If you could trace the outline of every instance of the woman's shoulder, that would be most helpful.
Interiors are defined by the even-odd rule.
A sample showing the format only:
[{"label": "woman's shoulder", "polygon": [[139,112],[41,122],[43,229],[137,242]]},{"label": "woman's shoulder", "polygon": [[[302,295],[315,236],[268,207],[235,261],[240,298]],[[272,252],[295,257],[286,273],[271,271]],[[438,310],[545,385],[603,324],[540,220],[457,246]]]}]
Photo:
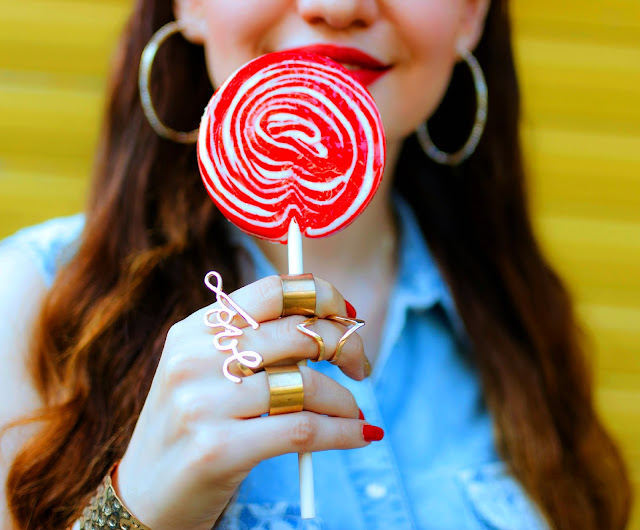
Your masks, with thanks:
[{"label": "woman's shoulder", "polygon": [[[31,357],[30,352],[35,329],[44,298],[52,281],[61,255],[78,238],[80,218],[68,218],[49,222],[20,231],[0,243],[0,336],[0,411],[0,429],[23,417],[30,415],[44,404],[36,388],[31,373]],[[0,461],[0,484],[4,484],[9,470],[8,463],[13,461],[16,454],[37,428],[36,424],[28,424],[9,429],[2,434],[2,457]],[[5,528],[9,524],[6,503],[0,500],[0,527]],[[4,488],[0,485],[0,499]]]},{"label": "woman's shoulder", "polygon": [[60,267],[70,260],[76,250],[84,224],[85,218],[83,214],[77,214],[72,216],[55,218],[42,223],[22,229],[0,242],[0,255],[4,260],[11,259],[23,260],[28,259],[39,274],[47,287],[50,287]]}]

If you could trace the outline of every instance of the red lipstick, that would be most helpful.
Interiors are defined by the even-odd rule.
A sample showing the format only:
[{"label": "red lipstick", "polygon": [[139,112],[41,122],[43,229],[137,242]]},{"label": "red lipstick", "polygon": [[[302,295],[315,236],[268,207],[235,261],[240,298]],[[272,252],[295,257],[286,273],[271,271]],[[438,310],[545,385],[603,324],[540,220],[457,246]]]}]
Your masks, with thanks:
[{"label": "red lipstick", "polygon": [[313,53],[319,55],[325,56],[344,66],[365,86],[369,86],[391,69],[391,65],[385,64],[375,58],[356,48],[342,46],[331,44],[315,44],[307,46],[295,48],[287,51],[295,51]]}]

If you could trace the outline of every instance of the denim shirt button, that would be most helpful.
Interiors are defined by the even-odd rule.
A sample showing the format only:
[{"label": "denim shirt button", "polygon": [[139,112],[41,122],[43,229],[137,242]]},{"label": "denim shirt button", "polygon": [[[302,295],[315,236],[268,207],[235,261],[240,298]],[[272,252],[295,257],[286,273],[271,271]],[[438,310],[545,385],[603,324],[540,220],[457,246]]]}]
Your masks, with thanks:
[{"label": "denim shirt button", "polygon": [[366,486],[365,491],[368,497],[375,500],[377,499],[381,499],[387,495],[387,487],[379,483],[371,483]]}]

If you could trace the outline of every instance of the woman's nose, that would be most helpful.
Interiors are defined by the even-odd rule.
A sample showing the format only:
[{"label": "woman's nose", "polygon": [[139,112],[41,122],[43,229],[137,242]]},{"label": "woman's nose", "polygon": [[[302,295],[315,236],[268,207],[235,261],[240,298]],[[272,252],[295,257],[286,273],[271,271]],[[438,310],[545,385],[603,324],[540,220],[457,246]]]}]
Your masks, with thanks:
[{"label": "woman's nose", "polygon": [[366,27],[372,24],[378,14],[378,5],[377,0],[298,0],[298,8],[301,15],[309,24],[325,24],[335,29],[346,29],[352,27]]}]

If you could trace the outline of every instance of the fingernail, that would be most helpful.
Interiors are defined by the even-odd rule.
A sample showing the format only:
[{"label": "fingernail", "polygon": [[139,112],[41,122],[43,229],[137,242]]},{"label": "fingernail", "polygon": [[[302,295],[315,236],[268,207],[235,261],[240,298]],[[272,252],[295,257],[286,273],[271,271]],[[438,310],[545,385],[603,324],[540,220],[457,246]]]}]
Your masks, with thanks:
[{"label": "fingernail", "polygon": [[361,420],[365,420],[365,417],[361,409],[359,409],[359,419]]},{"label": "fingernail", "polygon": [[357,314],[357,313],[354,307],[349,302],[345,300],[347,315],[350,318],[356,318]]},{"label": "fingernail", "polygon": [[367,424],[362,427],[363,436],[364,440],[368,442],[373,441],[380,441],[384,436],[384,432],[381,428],[371,425]]},{"label": "fingernail", "polygon": [[372,372],[372,368],[370,363],[367,357],[365,356],[364,364],[365,378],[371,377],[370,376]]}]

